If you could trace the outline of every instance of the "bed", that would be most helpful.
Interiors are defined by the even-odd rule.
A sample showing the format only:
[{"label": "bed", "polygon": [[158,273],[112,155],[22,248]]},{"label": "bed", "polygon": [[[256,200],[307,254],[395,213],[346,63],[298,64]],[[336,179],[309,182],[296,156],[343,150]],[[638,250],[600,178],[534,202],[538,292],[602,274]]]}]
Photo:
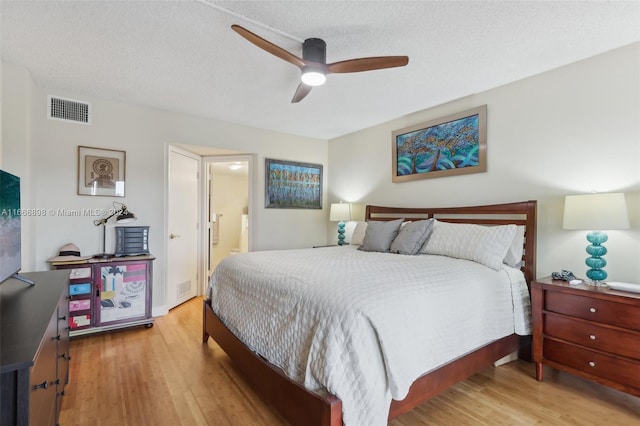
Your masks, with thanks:
[{"label": "bed", "polygon": [[[535,274],[536,218],[536,201],[453,208],[407,208],[367,206],[365,216],[370,225],[392,226],[401,217],[405,223],[421,224],[431,219],[434,229],[425,247],[430,246],[432,250],[416,256],[363,251],[351,246],[249,253],[221,263],[214,273],[203,308],[203,343],[212,337],[234,362],[254,389],[294,425],[333,425],[383,424],[505,356],[526,346],[529,332],[528,287]],[[477,229],[510,232],[511,239],[521,246],[516,264],[488,267],[477,260],[450,257],[435,250],[466,226],[473,232]],[[479,299],[490,297],[487,312],[472,312]],[[453,306],[443,310],[417,308],[426,299],[439,306]],[[456,316],[461,328],[452,328],[448,315]],[[297,269],[284,273],[287,262],[295,264]],[[291,343],[293,337],[306,342],[306,346]],[[423,279],[420,271],[429,271],[429,280]],[[399,313],[386,306],[404,306]]]}]

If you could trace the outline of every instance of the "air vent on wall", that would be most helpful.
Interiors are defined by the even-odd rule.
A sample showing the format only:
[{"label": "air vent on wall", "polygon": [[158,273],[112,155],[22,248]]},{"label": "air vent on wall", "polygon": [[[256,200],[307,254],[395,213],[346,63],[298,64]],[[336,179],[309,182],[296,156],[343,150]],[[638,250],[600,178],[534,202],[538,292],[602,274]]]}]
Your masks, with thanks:
[{"label": "air vent on wall", "polygon": [[178,300],[186,295],[191,291],[192,285],[192,281],[188,280],[177,285],[177,293],[176,295]]},{"label": "air vent on wall", "polygon": [[48,118],[56,120],[68,121],[81,124],[90,125],[91,123],[91,104],[85,102],[56,96],[48,95]]}]

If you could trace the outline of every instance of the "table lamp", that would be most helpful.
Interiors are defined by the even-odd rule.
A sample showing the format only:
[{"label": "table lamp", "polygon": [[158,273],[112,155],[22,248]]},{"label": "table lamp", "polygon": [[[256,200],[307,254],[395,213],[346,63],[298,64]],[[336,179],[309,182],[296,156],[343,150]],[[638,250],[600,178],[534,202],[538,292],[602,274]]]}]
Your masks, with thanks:
[{"label": "table lamp", "polygon": [[[106,225],[109,220],[113,217],[117,215],[116,222],[122,224],[131,222],[136,220],[136,215],[128,211],[126,205],[120,203],[114,202],[114,209],[112,214],[105,218],[101,219],[94,220],[94,225],[98,226],[102,225],[103,229],[103,250],[101,254],[94,255],[94,258],[107,258],[115,256],[113,253],[106,253]],[[120,206],[118,209],[115,204],[119,204]]]},{"label": "table lamp", "polygon": [[332,203],[330,210],[330,221],[338,221],[338,245],[343,246],[345,243],[345,221],[351,221],[351,203],[341,203]]},{"label": "table lamp", "polygon": [[600,285],[608,276],[604,269],[606,262],[603,256],[607,253],[607,249],[602,244],[608,240],[608,235],[601,230],[617,230],[630,228],[624,193],[594,193],[581,195],[569,195],[565,197],[564,206],[563,229],[571,229],[590,230],[586,237],[590,244],[585,251],[590,255],[585,262],[590,269],[586,272],[587,277],[593,281],[595,285]]}]

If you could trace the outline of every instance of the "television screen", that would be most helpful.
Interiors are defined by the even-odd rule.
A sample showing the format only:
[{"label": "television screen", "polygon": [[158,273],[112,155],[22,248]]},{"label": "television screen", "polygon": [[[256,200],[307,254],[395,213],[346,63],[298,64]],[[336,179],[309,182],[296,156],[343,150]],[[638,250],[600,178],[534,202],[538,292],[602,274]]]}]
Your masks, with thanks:
[{"label": "television screen", "polygon": [[21,221],[20,198],[20,178],[4,171],[0,170],[0,283],[18,272],[21,267]]}]

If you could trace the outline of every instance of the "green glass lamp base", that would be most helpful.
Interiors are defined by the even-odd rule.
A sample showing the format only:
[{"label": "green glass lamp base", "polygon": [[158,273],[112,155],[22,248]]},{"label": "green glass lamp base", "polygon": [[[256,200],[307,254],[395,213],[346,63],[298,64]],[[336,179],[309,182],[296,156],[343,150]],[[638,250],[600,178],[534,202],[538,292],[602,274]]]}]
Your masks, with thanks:
[{"label": "green glass lamp base", "polygon": [[587,234],[587,240],[591,243],[588,247],[587,245],[586,252],[591,256],[585,260],[585,264],[591,268],[586,272],[586,276],[593,281],[593,285],[602,285],[602,281],[606,280],[608,274],[603,269],[607,263],[603,257],[607,252],[607,248],[601,245],[601,244],[607,241],[608,237],[606,233],[599,231],[594,231]]},{"label": "green glass lamp base", "polygon": [[345,239],[345,222],[341,221],[338,224],[338,245],[341,246],[346,244]]}]

